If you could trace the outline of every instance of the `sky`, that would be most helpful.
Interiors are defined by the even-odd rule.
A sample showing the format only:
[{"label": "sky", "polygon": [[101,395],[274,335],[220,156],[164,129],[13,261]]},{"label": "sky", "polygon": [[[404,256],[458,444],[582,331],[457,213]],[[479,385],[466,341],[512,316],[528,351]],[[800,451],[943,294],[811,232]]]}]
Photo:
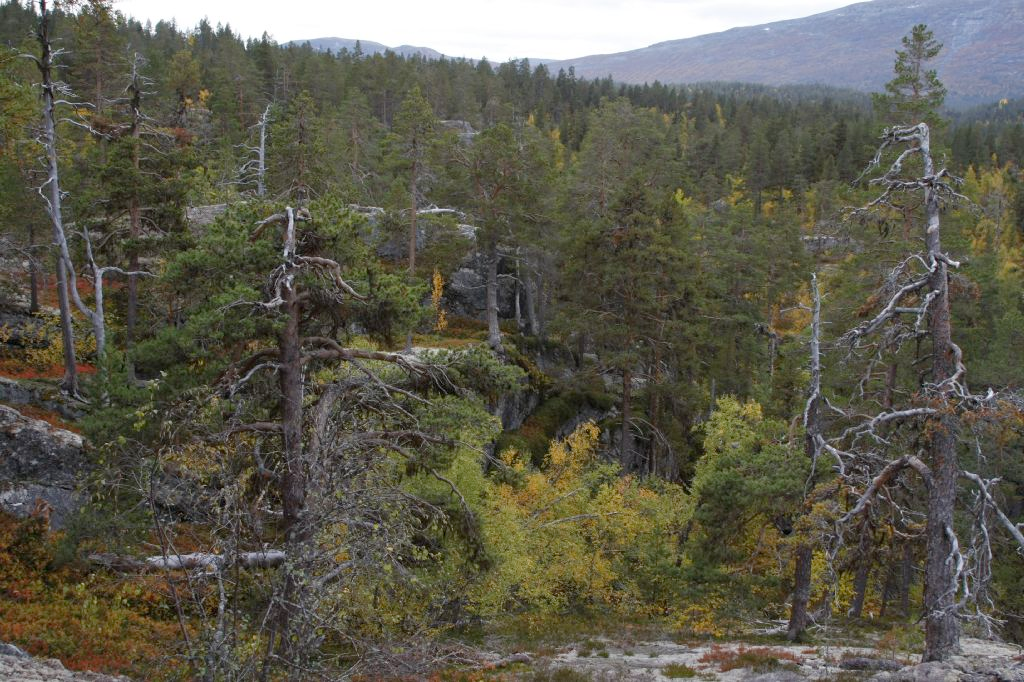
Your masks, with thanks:
[{"label": "sky", "polygon": [[661,42],[725,30],[729,28],[802,17],[852,4],[858,0],[514,0],[303,0],[295,5],[279,1],[247,0],[114,0],[114,8],[141,21],[175,20],[179,28],[192,28],[205,16],[213,25],[226,24],[243,37],[259,37],[265,31],[278,42],[326,37],[335,37],[373,41],[392,47],[410,45],[433,48],[451,57],[486,58],[500,62],[520,58],[561,59],[626,51]]}]

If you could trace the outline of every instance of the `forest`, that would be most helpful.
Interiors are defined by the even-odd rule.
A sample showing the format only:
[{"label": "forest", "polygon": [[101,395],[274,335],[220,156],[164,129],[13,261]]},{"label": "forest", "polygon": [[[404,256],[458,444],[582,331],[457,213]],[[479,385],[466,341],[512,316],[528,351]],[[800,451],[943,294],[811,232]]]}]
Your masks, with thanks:
[{"label": "forest", "polygon": [[[734,83],[623,85],[529,64],[324,51],[237,36],[229,26],[141,24],[100,0],[0,4],[0,387],[0,488],[25,487],[17,448],[41,447],[55,468],[33,479],[21,514],[0,498],[0,640],[73,668],[156,680],[415,679],[592,679],[577,671],[540,670],[506,656],[488,672],[477,653],[556,648],[614,632],[681,641],[797,643],[868,639],[927,663],[955,657],[964,637],[1024,642],[1024,106],[1011,100],[967,111],[946,111],[941,74],[930,69],[943,37],[909,25],[885,92],[870,95],[815,86],[772,88]],[[18,445],[17,430],[59,433],[61,445]],[[35,491],[67,478],[61,503]]]}]

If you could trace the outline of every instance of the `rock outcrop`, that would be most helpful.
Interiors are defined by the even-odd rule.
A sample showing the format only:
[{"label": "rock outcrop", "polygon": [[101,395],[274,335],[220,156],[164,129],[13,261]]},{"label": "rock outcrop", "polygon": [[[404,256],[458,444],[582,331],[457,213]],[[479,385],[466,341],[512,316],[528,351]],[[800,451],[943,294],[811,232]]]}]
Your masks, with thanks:
[{"label": "rock outcrop", "polygon": [[43,502],[48,508],[51,526],[60,528],[83,501],[77,490],[88,465],[83,453],[83,438],[77,434],[55,427],[44,421],[25,416],[12,407],[0,404],[0,509],[20,517],[28,516]]},{"label": "rock outcrop", "polygon": [[0,649],[0,680],[7,682],[129,682],[128,678],[120,676],[111,676],[99,673],[71,671],[67,670],[58,659],[37,659],[20,655],[5,655]]},{"label": "rock outcrop", "polygon": [[894,672],[881,672],[870,679],[882,682],[1024,682],[1024,661],[1020,647],[997,642],[966,638],[961,640],[962,652],[948,661],[923,663],[906,667]]}]

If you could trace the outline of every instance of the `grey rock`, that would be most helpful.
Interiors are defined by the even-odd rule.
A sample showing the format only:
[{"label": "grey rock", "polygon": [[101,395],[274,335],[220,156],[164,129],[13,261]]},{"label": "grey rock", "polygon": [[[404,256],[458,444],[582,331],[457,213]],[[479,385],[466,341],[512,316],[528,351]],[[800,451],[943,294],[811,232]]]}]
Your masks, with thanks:
[{"label": "grey rock", "polygon": [[210,205],[189,207],[186,208],[186,219],[191,228],[204,228],[210,225],[217,218],[226,212],[229,206],[227,203]]},{"label": "grey rock", "polygon": [[745,681],[758,682],[804,682],[807,678],[797,672],[788,670],[782,670],[763,673],[751,673],[743,678]]},{"label": "grey rock", "polygon": [[[479,319],[483,319],[486,309],[486,278],[487,264],[486,259],[478,253],[463,260],[461,267],[452,274],[445,288],[444,304],[446,309],[450,314]],[[513,318],[515,314],[516,285],[512,273],[499,270],[498,289],[498,307],[499,317],[505,319]]]},{"label": "grey rock", "polygon": [[63,394],[55,387],[42,382],[20,382],[4,377],[0,377],[0,403],[5,403],[9,405],[33,405],[59,414],[65,419],[75,420],[82,416],[82,404]]},{"label": "grey rock", "polygon": [[537,392],[524,387],[522,390],[511,393],[502,394],[490,411],[500,418],[504,430],[515,430],[521,427],[525,420],[539,405],[540,397]]},{"label": "grey rock", "polygon": [[30,655],[18,647],[12,644],[0,642],[0,656],[9,656],[26,658],[30,657]]},{"label": "grey rock", "polygon": [[65,527],[69,520],[86,501],[86,497],[75,490],[52,486],[48,486],[31,483],[0,483],[0,509],[20,518],[27,518],[36,509],[38,501],[45,501],[50,511],[50,524],[53,529],[60,529]]},{"label": "grey rock", "polygon": [[58,659],[38,659],[16,655],[6,655],[0,652],[0,680],[7,682],[130,682],[127,678],[120,676],[112,676],[98,673],[71,671],[67,670]]},{"label": "grey rock", "polygon": [[848,670],[865,671],[898,671],[903,667],[899,662],[892,660],[881,659],[866,657],[854,657],[842,660],[839,664],[840,668]]},{"label": "grey rock", "polygon": [[40,499],[50,507],[50,523],[58,529],[81,504],[83,500],[76,490],[89,466],[83,452],[83,439],[77,434],[54,427],[44,421],[24,416],[12,407],[0,404],[0,508],[22,518],[31,514]]}]

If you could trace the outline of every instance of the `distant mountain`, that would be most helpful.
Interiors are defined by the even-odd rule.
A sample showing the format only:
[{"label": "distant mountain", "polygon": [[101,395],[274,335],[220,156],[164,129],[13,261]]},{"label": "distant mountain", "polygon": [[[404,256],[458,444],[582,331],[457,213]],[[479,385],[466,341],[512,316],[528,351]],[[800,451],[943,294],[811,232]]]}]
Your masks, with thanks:
[{"label": "distant mountain", "polygon": [[399,55],[407,57],[418,55],[428,59],[441,59],[443,54],[430,48],[405,45],[390,47],[376,42],[332,37],[290,41],[288,45],[300,46],[308,43],[316,50],[325,51],[329,50],[336,53],[344,49],[354,53],[358,42],[363,53],[368,55],[382,53],[386,51],[391,51]]},{"label": "distant mountain", "polygon": [[659,81],[670,84],[715,81],[733,81],[777,85],[817,83],[866,91],[878,91],[891,77],[896,48],[915,23],[926,23],[945,48],[934,65],[950,93],[949,104],[960,105],[1024,96],[1024,0],[875,0],[808,17],[742,28],[692,38],[670,41],[631,51],[546,63],[552,72],[573,66],[577,76],[591,78],[611,77],[618,82],[635,83]]},{"label": "distant mountain", "polygon": [[[1024,0],[874,0],[799,19],[732,29],[718,33],[660,43],[632,51],[557,61],[530,59],[531,64],[545,63],[552,73],[573,67],[577,76],[587,78],[607,78],[626,83],[660,82],[670,84],[717,82],[742,82],[774,86],[817,84],[866,92],[879,91],[891,77],[896,48],[915,24],[926,23],[944,47],[934,66],[949,91],[948,104],[959,107],[1024,97]],[[444,56],[431,48],[407,46],[391,47],[363,40],[359,45],[366,55],[390,50],[405,56],[417,54],[432,60]],[[357,40],[322,38],[290,44],[310,43],[315,49],[354,50]]]}]

